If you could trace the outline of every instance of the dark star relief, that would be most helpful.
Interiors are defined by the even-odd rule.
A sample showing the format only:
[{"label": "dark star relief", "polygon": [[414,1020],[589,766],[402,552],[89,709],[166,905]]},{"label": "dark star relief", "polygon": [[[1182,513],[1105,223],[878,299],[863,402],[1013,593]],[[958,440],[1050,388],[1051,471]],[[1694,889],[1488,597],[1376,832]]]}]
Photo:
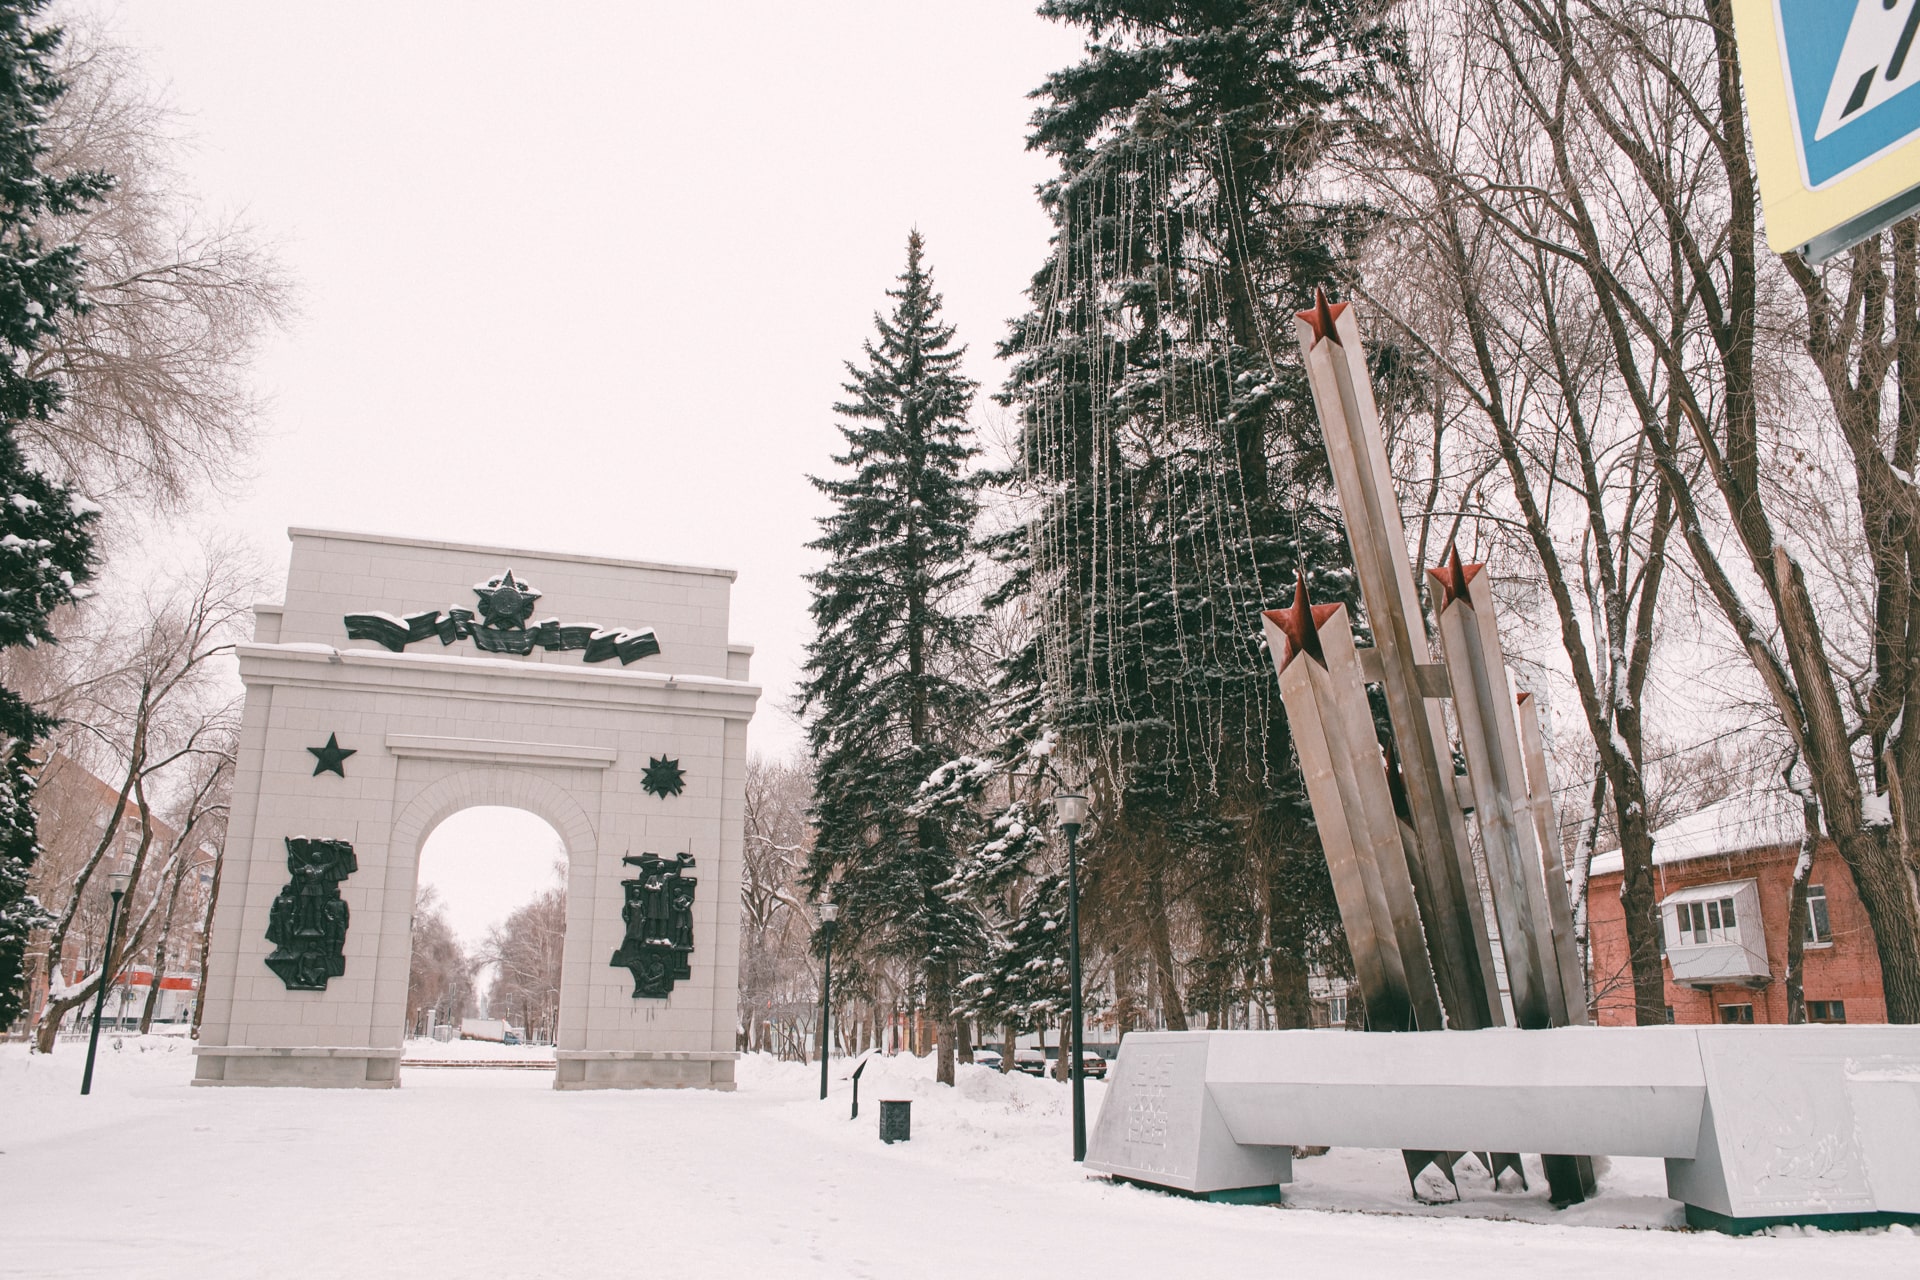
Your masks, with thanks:
[{"label": "dark star relief", "polygon": [[474,587],[481,616],[488,626],[505,629],[518,629],[524,627],[541,593],[529,584],[516,579],[509,567],[502,575]]},{"label": "dark star relief", "polygon": [[643,790],[661,798],[677,795],[683,790],[685,775],[677,760],[655,756],[643,772]]},{"label": "dark star relief", "polygon": [[324,772],[331,772],[344,778],[343,762],[346,758],[357,753],[357,749],[341,748],[337,742],[337,734],[330,733],[328,741],[324,746],[305,748],[317,758],[313,776],[318,776]]}]

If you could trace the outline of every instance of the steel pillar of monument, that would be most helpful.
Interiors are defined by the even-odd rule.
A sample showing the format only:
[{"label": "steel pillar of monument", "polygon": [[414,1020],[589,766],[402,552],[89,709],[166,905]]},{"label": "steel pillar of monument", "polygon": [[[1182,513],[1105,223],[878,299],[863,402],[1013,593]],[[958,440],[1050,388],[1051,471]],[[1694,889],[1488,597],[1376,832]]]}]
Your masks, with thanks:
[{"label": "steel pillar of monument", "polygon": [[1527,811],[1527,783],[1487,573],[1481,564],[1464,565],[1451,548],[1447,565],[1429,572],[1446,663],[1453,680],[1455,718],[1472,788],[1516,1023],[1529,1029],[1568,1025],[1568,1011],[1549,945],[1551,936],[1535,825]]},{"label": "steel pillar of monument", "polygon": [[1499,988],[1463,816],[1454,788],[1451,750],[1441,714],[1427,699],[1440,674],[1431,668],[1423,618],[1355,319],[1346,304],[1329,305],[1321,294],[1314,309],[1296,316],[1296,333],[1317,410],[1375,646],[1369,678],[1382,686],[1401,765],[1415,856],[1408,864],[1448,1025],[1469,1030],[1503,1022]]},{"label": "steel pillar of monument", "polygon": [[1310,606],[1302,580],[1293,610],[1270,611],[1264,618],[1269,650],[1278,669],[1282,695],[1371,1024],[1381,1030],[1439,1030],[1443,1025],[1440,1002],[1424,942],[1399,821],[1384,771],[1345,605]]},{"label": "steel pillar of monument", "polygon": [[[1382,1030],[1435,1029],[1411,1004],[1423,939],[1449,1028],[1478,1029],[1503,1021],[1502,996],[1460,791],[1470,795],[1514,1018],[1522,1029],[1542,1029],[1586,1021],[1584,983],[1577,970],[1563,873],[1548,840],[1557,838],[1535,707],[1518,708],[1508,683],[1490,584],[1482,565],[1462,566],[1457,553],[1430,575],[1436,626],[1446,662],[1434,664],[1352,308],[1317,295],[1314,308],[1298,314],[1296,331],[1314,394],[1375,648],[1354,652],[1343,608],[1312,607],[1302,577],[1293,608],[1265,614],[1266,632],[1373,1028]],[[1589,1161],[1551,1153],[1544,1158],[1556,1203],[1577,1202],[1593,1189]],[[1488,1146],[1483,1140],[1457,1147],[1407,1149],[1409,1179],[1430,1163],[1450,1175],[1456,1151]],[[1382,686],[1392,733],[1383,761],[1363,683]],[[1450,698],[1468,774],[1461,788],[1440,702]],[[1390,900],[1402,863],[1408,874],[1414,904]],[[1488,1157],[1494,1170],[1519,1162],[1496,1151]]]},{"label": "steel pillar of monument", "polygon": [[1520,692],[1516,701],[1527,776],[1527,796],[1541,858],[1552,937],[1552,950],[1569,1025],[1587,1025],[1590,1021],[1584,972],[1579,959],[1566,873],[1561,860],[1561,835],[1552,799],[1552,780],[1546,754],[1537,698],[1530,692]]}]

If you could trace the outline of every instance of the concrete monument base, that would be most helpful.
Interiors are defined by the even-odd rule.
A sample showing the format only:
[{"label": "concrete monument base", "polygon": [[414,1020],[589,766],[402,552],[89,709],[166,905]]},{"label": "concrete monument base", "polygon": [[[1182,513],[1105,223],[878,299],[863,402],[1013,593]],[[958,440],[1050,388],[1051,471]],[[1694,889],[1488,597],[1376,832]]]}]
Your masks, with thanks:
[{"label": "concrete monument base", "polygon": [[674,1051],[562,1050],[556,1052],[557,1069],[554,1087],[559,1090],[658,1088],[689,1088],[734,1091],[736,1053],[720,1051]]},{"label": "concrete monument base", "polygon": [[1135,1033],[1125,1038],[1089,1147],[1086,1166],[1126,1180],[1212,1198],[1290,1181],[1293,1145],[1664,1157],[1670,1193],[1696,1224],[1735,1232],[1783,1222],[1837,1225],[1920,1220],[1920,1027],[1599,1027],[1380,1034],[1322,1031]]},{"label": "concrete monument base", "polygon": [[277,1086],[386,1089],[398,1087],[400,1048],[326,1046],[280,1047],[200,1045],[195,1047],[196,1069],[193,1086]]}]

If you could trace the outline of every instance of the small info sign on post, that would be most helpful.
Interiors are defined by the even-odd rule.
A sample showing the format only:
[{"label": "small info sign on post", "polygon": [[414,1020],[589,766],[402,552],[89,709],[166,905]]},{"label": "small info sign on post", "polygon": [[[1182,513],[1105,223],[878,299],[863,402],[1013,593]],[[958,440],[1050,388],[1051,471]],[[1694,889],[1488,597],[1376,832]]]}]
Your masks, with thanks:
[{"label": "small info sign on post", "polygon": [[1735,25],[1769,242],[1776,253],[1798,252],[1814,264],[1829,259],[1920,208],[1920,27],[1920,0],[1734,0]]}]

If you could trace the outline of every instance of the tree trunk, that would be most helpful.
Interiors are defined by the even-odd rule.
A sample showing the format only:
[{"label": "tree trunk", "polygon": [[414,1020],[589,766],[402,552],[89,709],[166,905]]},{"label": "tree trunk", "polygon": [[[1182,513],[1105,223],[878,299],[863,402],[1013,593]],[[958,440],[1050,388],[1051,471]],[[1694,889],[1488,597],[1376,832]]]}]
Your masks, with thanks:
[{"label": "tree trunk", "polygon": [[161,991],[166,955],[166,937],[164,932],[156,948],[152,972],[139,1023],[138,1033],[143,1036],[149,1034]]},{"label": "tree trunk", "polygon": [[[112,850],[131,795],[145,760],[146,722],[148,711],[148,691],[143,687],[130,754],[130,765],[116,798],[115,805],[92,851],[78,873],[61,916],[49,934],[42,965],[47,989],[51,991],[58,978],[67,935],[78,912],[83,895],[97,869]],[[36,1051],[51,1052],[52,1036],[36,1036],[36,1044],[45,1041],[46,1047]]]},{"label": "tree trunk", "polygon": [[1276,950],[1269,955],[1270,983],[1273,999],[1273,1026],[1279,1029],[1304,1028],[1313,1026],[1313,1008],[1308,986],[1308,967],[1303,958],[1291,949]]},{"label": "tree trunk", "polygon": [[190,862],[182,857],[178,862],[170,885],[160,936],[156,944],[151,979],[138,1030],[141,1035],[149,1034],[162,987],[174,917],[179,895]]},{"label": "tree trunk", "polygon": [[1805,939],[1809,924],[1808,877],[1811,868],[1812,838],[1803,841],[1802,850],[1792,878],[1789,905],[1786,968],[1784,987],[1787,1003],[1787,1023],[1794,1025],[1805,1023],[1806,1017],[1803,984],[1803,963]]},{"label": "tree trunk", "polygon": [[972,1064],[974,1060],[972,1041],[972,1021],[965,1017],[960,1017],[953,1020],[953,1030],[957,1059],[961,1063]]},{"label": "tree trunk", "polygon": [[1149,942],[1152,951],[1155,982],[1166,1028],[1175,1031],[1188,1030],[1183,1001],[1174,972],[1174,963],[1161,874],[1156,870],[1148,879],[1146,901]]},{"label": "tree trunk", "polygon": [[1895,848],[1891,825],[1869,826],[1863,821],[1861,782],[1853,761],[1832,673],[1826,664],[1816,617],[1798,565],[1784,547],[1776,547],[1772,559],[1781,603],[1781,625],[1805,715],[1808,767],[1830,832],[1852,875],[1872,927],[1881,967],[1889,1023],[1920,1023],[1920,912],[1916,903],[1914,880],[1902,849]]},{"label": "tree trunk", "polygon": [[207,960],[213,956],[213,907],[221,898],[221,867],[227,863],[227,845],[223,840],[220,851],[213,855],[213,883],[207,886],[207,912],[200,923],[200,976],[194,985],[194,1040],[200,1039],[200,1019],[207,1008]]},{"label": "tree trunk", "polygon": [[1003,1075],[1011,1073],[1014,1068],[1015,1045],[1017,1040],[1017,1031],[1013,1024],[1009,1022],[1003,1026],[1004,1041],[1002,1047],[1002,1054],[1000,1066],[1000,1071]]},{"label": "tree trunk", "polygon": [[1623,908],[1635,1002],[1636,1024],[1643,1026],[1667,1024],[1664,969],[1661,953],[1657,887],[1652,865],[1652,841],[1643,802],[1621,807],[1617,814],[1623,861],[1623,874],[1620,896]]}]

